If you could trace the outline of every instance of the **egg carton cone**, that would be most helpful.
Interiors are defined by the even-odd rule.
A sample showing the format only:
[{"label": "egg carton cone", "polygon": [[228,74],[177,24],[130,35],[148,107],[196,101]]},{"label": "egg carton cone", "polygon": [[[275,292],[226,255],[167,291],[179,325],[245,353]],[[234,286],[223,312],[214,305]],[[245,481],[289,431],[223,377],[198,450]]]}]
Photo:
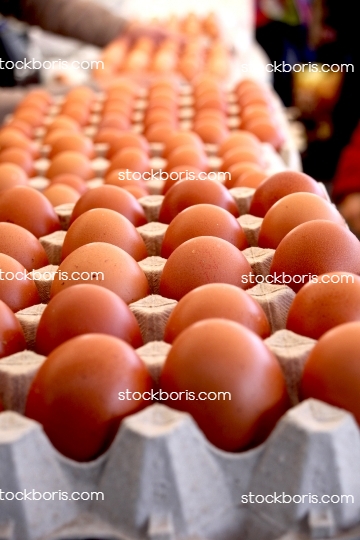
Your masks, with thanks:
[{"label": "egg carton cone", "polygon": [[[89,538],[132,540],[280,540],[320,538],[352,538],[360,517],[360,435],[358,427],[349,413],[315,400],[307,400],[286,413],[265,443],[251,450],[236,454],[220,451],[208,443],[191,417],[159,403],[125,419],[108,451],[96,460],[81,464],[61,456],[52,446],[38,423],[13,412],[0,413],[0,475],[2,492],[32,492],[55,494],[54,500],[2,501],[0,507],[0,538],[15,540],[83,540]],[[353,495],[355,504],[328,504],[320,506],[311,501],[309,495],[320,497],[331,494]],[[76,502],[69,500],[59,500],[58,493],[98,492],[97,500]],[[271,504],[248,502],[252,493],[260,500],[267,495],[275,496],[284,494],[295,498],[292,502]],[[299,504],[296,495],[306,502]]]}]

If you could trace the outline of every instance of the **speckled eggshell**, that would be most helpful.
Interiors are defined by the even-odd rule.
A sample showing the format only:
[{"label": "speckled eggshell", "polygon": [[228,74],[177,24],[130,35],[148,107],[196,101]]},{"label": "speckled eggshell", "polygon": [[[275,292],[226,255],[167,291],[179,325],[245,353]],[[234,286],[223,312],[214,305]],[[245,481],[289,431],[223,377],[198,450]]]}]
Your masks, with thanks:
[{"label": "speckled eggshell", "polygon": [[170,256],[165,265],[160,282],[160,294],[165,297],[179,300],[186,294],[197,287],[210,283],[228,283],[244,289],[249,286],[251,267],[241,251],[225,240],[209,236],[201,236],[189,240],[179,246]]},{"label": "speckled eggshell", "polygon": [[34,235],[24,228],[12,223],[0,222],[0,253],[3,253],[17,260],[29,271],[43,267],[49,264],[44,248],[39,241]]},{"label": "speckled eggshell", "polygon": [[354,274],[342,272],[333,272],[319,277],[317,282],[309,282],[298,292],[291,305],[289,311],[286,325],[287,329],[299,334],[315,339],[319,339],[325,332],[338,325],[353,321],[360,321],[360,277]]},{"label": "speckled eggshell", "polygon": [[90,190],[83,195],[75,205],[71,218],[71,224],[83,213],[94,208],[108,208],[121,214],[127,218],[136,227],[143,225],[147,222],[147,220],[143,209],[139,202],[129,193],[125,190],[119,187],[111,185],[104,185]]},{"label": "speckled eggshell", "polygon": [[180,212],[189,207],[198,204],[212,204],[223,208],[229,212],[235,217],[239,217],[239,211],[233,198],[227,189],[218,182],[206,179],[208,180],[181,180],[175,183],[166,193],[160,210],[159,221],[163,223],[170,223]]},{"label": "speckled eggshell", "polygon": [[[23,265],[11,257],[3,253],[0,253],[0,267],[3,277],[0,281],[0,300],[4,302],[15,314],[18,311],[40,303],[40,298],[35,284],[33,280],[27,278],[27,272]],[[13,275],[18,277],[14,279],[10,279]]]},{"label": "speckled eggshell", "polygon": [[269,323],[265,314],[259,303],[243,290],[236,286],[222,283],[211,283],[197,288],[191,291],[181,299],[172,312],[169,318],[165,329],[164,338],[166,342],[172,343],[177,336],[184,330],[191,325],[201,320],[211,318],[219,318],[228,319],[242,324],[259,335],[264,339],[270,335],[270,328]]},{"label": "speckled eggshell", "polygon": [[[95,242],[80,247],[70,254],[60,265],[51,287],[51,297],[63,290],[72,286],[83,283],[89,283],[104,287],[114,292],[128,304],[143,298],[149,294],[149,287],[148,282],[144,273],[136,261],[127,253],[119,247],[107,243],[99,242]],[[82,272],[86,273],[81,277]],[[100,271],[102,274],[95,274]],[[74,272],[79,274],[73,275]]]},{"label": "speckled eggshell", "polygon": [[190,207],[184,210],[173,219],[166,231],[162,245],[161,256],[167,259],[177,247],[189,239],[199,236],[212,236],[224,239],[232,244],[241,250],[245,249],[249,246],[241,226],[234,216],[222,208],[214,205],[206,204],[198,204]]},{"label": "speckled eggshell", "polygon": [[52,233],[60,229],[60,224],[59,219],[50,202],[45,196],[38,191],[28,186],[16,186],[3,193],[0,199],[0,222],[8,222],[16,224],[28,230],[38,238]]},{"label": "speckled eggshell", "polygon": [[258,245],[264,248],[276,249],[283,238],[293,229],[300,224],[317,219],[331,221],[340,225],[345,225],[344,220],[336,208],[328,202],[314,194],[301,192],[288,195],[284,197],[274,204],[268,211],[263,220],[259,234]]},{"label": "speckled eggshell", "polygon": [[94,242],[105,242],[117,246],[127,252],[137,261],[139,261],[147,257],[147,252],[145,244],[142,238],[136,229],[128,219],[117,212],[109,209],[97,208],[88,211],[79,216],[70,227],[66,234],[62,250],[62,259],[64,259],[71,253],[81,246]]},{"label": "speckled eggshell", "polygon": [[284,171],[275,174],[267,178],[257,189],[254,194],[250,208],[249,213],[255,216],[264,217],[266,213],[278,200],[292,193],[303,192],[312,193],[326,199],[325,193],[321,185],[316,182],[313,178],[303,173],[295,171]]},{"label": "speckled eggshell", "polygon": [[360,274],[360,244],[356,236],[344,227],[330,221],[320,220],[314,220],[299,225],[285,236],[276,249],[270,270],[270,274],[282,275],[283,272],[291,277],[300,276],[302,281],[297,277],[295,278],[296,284],[292,278],[288,284],[294,291],[298,291],[309,279],[309,275],[319,275],[336,271],[342,271]]}]

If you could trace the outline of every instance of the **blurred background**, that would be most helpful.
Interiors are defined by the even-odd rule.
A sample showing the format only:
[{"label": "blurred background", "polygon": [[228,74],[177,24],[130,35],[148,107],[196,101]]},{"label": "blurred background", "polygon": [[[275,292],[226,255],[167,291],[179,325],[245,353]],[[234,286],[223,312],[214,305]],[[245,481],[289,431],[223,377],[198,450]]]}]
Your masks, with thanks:
[{"label": "blurred background", "polygon": [[[150,22],[166,29],[166,19],[171,27],[171,17],[180,17],[193,12],[199,15],[215,13],[224,31],[222,38],[233,54],[229,84],[250,76],[273,85],[284,105],[287,116],[292,123],[292,132],[301,156],[303,170],[316,179],[324,182],[354,231],[360,235],[360,170],[359,145],[360,135],[355,135],[359,117],[359,103],[358,47],[356,43],[357,20],[354,12],[354,2],[347,0],[228,0],[206,0],[195,5],[189,0],[178,2],[155,0],[148,2],[141,0],[98,0],[99,9],[110,12],[113,16],[146,25]],[[104,23],[102,38],[94,31],[92,40],[87,11],[94,2],[82,2],[82,18],[77,21],[76,31],[45,24],[45,30],[40,28],[36,19],[22,22],[13,17],[0,17],[0,58],[21,58],[25,56],[42,60],[50,59],[87,60],[101,58],[102,46],[106,46],[111,39]],[[55,67],[41,70],[0,70],[1,87],[11,87],[39,83],[54,89],[83,83],[95,85],[91,70]],[[0,2],[0,11],[5,15],[12,15],[11,2]],[[293,69],[270,71],[268,62],[273,65],[285,63]],[[49,0],[48,6],[53,5],[56,14],[58,0]],[[45,2],[31,0],[34,13],[37,5]],[[251,67],[250,72],[243,69],[244,63]],[[59,32],[69,36],[63,37],[54,33]],[[2,97],[2,107],[7,100]],[[78,2],[73,1],[73,10]]]}]

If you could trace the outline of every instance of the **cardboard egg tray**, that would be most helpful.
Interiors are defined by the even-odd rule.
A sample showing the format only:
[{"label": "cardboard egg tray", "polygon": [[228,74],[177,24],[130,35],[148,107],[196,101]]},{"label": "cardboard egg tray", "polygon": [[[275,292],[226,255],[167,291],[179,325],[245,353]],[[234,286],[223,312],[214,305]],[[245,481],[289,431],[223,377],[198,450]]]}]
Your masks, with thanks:
[{"label": "cardboard egg tray", "polygon": [[[0,539],[15,540],[121,540],[299,540],[313,538],[360,539],[360,431],[355,421],[349,413],[315,400],[298,403],[298,388],[304,363],[316,341],[285,330],[287,313],[295,293],[285,285],[258,284],[247,291],[263,308],[270,322],[272,334],[265,342],[277,358],[283,370],[293,406],[283,417],[265,443],[249,451],[237,453],[219,451],[207,441],[190,416],[157,402],[124,420],[112,445],[104,455],[89,463],[77,463],[60,455],[52,446],[39,424],[23,416],[27,393],[35,375],[45,358],[34,351],[36,328],[49,297],[51,279],[44,272],[55,271],[60,260],[61,248],[72,210],[72,204],[56,208],[64,230],[39,239],[47,252],[50,265],[39,270],[35,280],[43,303],[15,314],[24,329],[28,350],[0,360],[0,396],[7,411],[0,414],[0,488],[4,491],[34,490],[39,492],[72,491],[104,492],[104,501],[0,501]],[[137,352],[145,363],[157,385],[163,364],[171,346],[162,340],[166,322],[177,302],[158,295],[159,280],[165,261],[159,255],[166,226],[157,221],[163,196],[156,194],[139,199],[150,222],[138,229],[147,246],[149,257],[138,263],[148,278],[151,295],[129,305],[139,323],[144,342]],[[243,252],[256,275],[268,275],[274,251],[257,247],[257,240],[261,219],[247,214],[254,190],[247,188],[234,188],[231,192],[239,208],[240,220],[250,246]],[[256,504],[243,498],[251,492],[256,495],[282,494],[303,496],[303,503]],[[308,495],[353,495],[354,504],[312,504]]]},{"label": "cardboard egg tray", "polygon": [[[157,403],[125,420],[109,450],[91,463],[77,463],[62,456],[53,448],[39,424],[23,416],[28,390],[35,375],[45,358],[34,351],[37,325],[48,300],[52,281],[47,273],[56,271],[73,204],[55,208],[63,230],[40,239],[49,259],[49,266],[38,270],[35,280],[42,303],[16,313],[26,336],[27,350],[0,360],[0,397],[7,411],[0,414],[0,490],[14,492],[25,489],[40,491],[103,491],[105,501],[0,501],[0,540],[122,539],[127,540],[229,540],[241,538],[247,540],[299,540],[303,538],[360,538],[360,530],[353,529],[350,537],[338,532],[355,526],[360,520],[358,494],[360,487],[357,464],[360,454],[359,430],[350,414],[314,400],[298,403],[298,387],[304,363],[315,341],[284,330],[288,310],[294,296],[290,287],[259,284],[248,291],[263,307],[271,325],[272,335],[265,341],[278,359],[286,378],[287,387],[294,407],[283,417],[270,437],[264,444],[250,451],[232,454],[218,450],[207,441],[190,416]],[[157,221],[162,200],[162,181],[149,181],[150,195],[139,200],[149,222],[138,229],[145,242],[149,257],[139,263],[148,278],[151,295],[129,305],[139,323],[144,343],[137,351],[149,369],[156,387],[163,364],[171,346],[162,340],[166,323],[176,304],[175,300],[163,298],[158,293],[159,283],[165,260],[159,256],[162,242],[167,226]],[[241,223],[250,247],[243,252],[256,275],[267,276],[274,251],[257,248],[257,241],[261,220],[248,214],[254,190],[249,188],[235,188],[230,191],[238,205]],[[266,495],[275,491],[291,494],[352,494],[356,500],[354,505],[282,504],[248,504],[241,498],[250,492]],[[298,168],[296,151],[284,148],[279,156],[269,145],[263,144],[262,151],[268,175],[288,167]],[[191,129],[192,107],[191,87],[183,86],[179,109],[181,129]],[[94,179],[89,181],[89,187],[100,186],[109,161],[105,160],[106,146],[96,145],[97,156],[93,163]],[[46,175],[48,147],[41,146],[42,159],[36,164],[38,176],[30,180],[30,184],[41,191],[49,184]],[[144,91],[136,101],[132,121],[134,131],[142,132],[142,116],[147,103]],[[94,105],[90,125],[83,130],[91,138],[96,132],[104,96],[100,95]],[[155,171],[163,167],[162,144],[151,144],[151,166]],[[211,170],[217,171],[220,164],[216,147],[206,144]],[[229,92],[229,127],[236,130],[238,111]],[[59,112],[60,100],[51,107],[46,123]],[[279,120],[286,127],[285,118],[278,103]],[[40,145],[45,129],[41,127],[36,134]]]}]

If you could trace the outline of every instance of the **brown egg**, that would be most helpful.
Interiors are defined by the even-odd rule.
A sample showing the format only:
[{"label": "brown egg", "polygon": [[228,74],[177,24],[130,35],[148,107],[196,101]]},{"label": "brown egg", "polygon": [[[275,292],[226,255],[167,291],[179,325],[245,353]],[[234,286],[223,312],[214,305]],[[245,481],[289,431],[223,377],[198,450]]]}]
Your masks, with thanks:
[{"label": "brown egg", "polygon": [[153,98],[165,98],[169,100],[171,100],[175,103],[177,103],[178,97],[178,92],[172,88],[159,86],[161,87],[154,87],[149,90],[148,98],[150,102]]},{"label": "brown egg", "polygon": [[45,135],[45,136],[42,141],[43,145],[47,145],[52,146],[58,139],[62,139],[68,136],[69,134],[76,133],[66,129],[55,129],[50,131]]},{"label": "brown egg", "polygon": [[28,95],[22,100],[16,109],[16,111],[20,111],[22,109],[30,109],[28,108],[34,109],[38,111],[43,114],[47,112],[49,107],[49,103],[40,96],[32,95]]},{"label": "brown egg", "polygon": [[72,118],[68,116],[64,115],[59,115],[54,118],[54,119],[48,126],[47,131],[60,130],[62,130],[74,132],[78,132],[80,131],[80,127],[78,123]]},{"label": "brown egg", "polygon": [[269,118],[269,109],[268,107],[264,105],[260,105],[256,104],[252,105],[250,103],[250,105],[244,108],[240,111],[241,122],[245,124],[246,124],[247,121],[255,119],[260,117],[261,118]]},{"label": "brown egg", "polygon": [[241,179],[243,174],[248,172],[257,173],[263,173],[263,169],[257,164],[252,161],[243,161],[230,166],[227,172],[230,173],[226,176],[224,185],[229,189],[235,187],[237,181]]},{"label": "brown egg", "polygon": [[310,277],[336,271],[342,271],[360,274],[360,247],[359,240],[348,230],[344,226],[325,220],[314,220],[299,225],[286,235],[276,249],[270,270],[271,275],[283,276],[283,273],[287,275],[286,279],[287,283],[293,290],[298,291],[303,285],[309,281]]},{"label": "brown egg", "polygon": [[82,334],[98,333],[112,335],[127,342],[135,348],[140,347],[143,343],[138,323],[135,317],[125,302],[110,290],[91,284],[83,284],[66,289],[52,298],[42,314],[36,334],[36,351],[46,356],[54,349],[66,341]]},{"label": "brown egg", "polygon": [[182,180],[175,183],[167,192],[165,196],[160,210],[159,221],[163,223],[169,223],[184,209],[197,204],[212,204],[223,208],[232,214],[233,216],[238,217],[239,215],[238,209],[234,200],[226,188],[216,181],[208,180]]},{"label": "brown egg", "polygon": [[22,107],[15,112],[14,115],[15,118],[24,122],[25,122],[35,128],[42,126],[44,121],[44,115],[38,110],[37,110],[32,107]]},{"label": "brown egg", "polygon": [[124,169],[115,169],[109,173],[105,177],[104,182],[105,184],[114,185],[123,188],[127,186],[138,186],[145,190],[148,195],[146,183],[142,178],[137,179],[137,174],[134,179],[133,174],[131,171]]},{"label": "brown egg", "polygon": [[58,154],[65,151],[72,151],[80,153],[86,156],[91,160],[94,156],[94,149],[92,141],[88,138],[80,134],[76,133],[68,133],[66,136],[57,138],[53,143],[49,154],[49,158],[51,159]]},{"label": "brown egg", "polygon": [[89,188],[84,180],[78,176],[70,173],[61,174],[56,176],[51,179],[51,185],[61,184],[66,185],[72,188],[77,191],[81,195],[87,192]]},{"label": "brown egg", "polygon": [[326,332],[336,326],[353,321],[360,321],[360,277],[353,274],[342,272],[332,272],[323,276],[319,276],[316,281],[307,283],[297,294],[292,303],[288,314],[286,326],[288,330],[317,340]]},{"label": "brown egg", "polygon": [[80,87],[72,88],[67,94],[67,99],[81,102],[85,102],[90,103],[95,100],[96,97],[94,92],[91,88],[84,86],[78,86]]},{"label": "brown egg", "polygon": [[6,304],[14,313],[26,308],[40,303],[40,298],[35,284],[32,279],[27,279],[27,272],[23,265],[13,258],[2,252],[0,252],[0,264],[1,272],[3,277],[0,281],[0,300]]},{"label": "brown egg", "polygon": [[[105,99],[106,102],[115,100],[116,101],[122,101],[127,104],[129,104],[127,105],[132,108],[134,100],[136,96],[132,95],[132,93],[127,91],[123,91],[122,89],[113,89],[109,88],[111,89],[106,90]],[[119,64],[117,61],[114,66],[115,71],[117,69],[116,63]],[[103,59],[108,62],[107,57]],[[111,77],[113,78],[113,73],[111,73]]]},{"label": "brown egg", "polygon": [[104,104],[108,103],[117,102],[121,102],[125,105],[126,105],[128,111],[131,111],[133,108],[134,100],[134,96],[128,93],[118,92],[114,92],[110,91],[108,95]]},{"label": "brown egg", "polygon": [[180,333],[193,324],[201,320],[216,318],[228,319],[243,325],[257,334],[264,339],[270,336],[270,326],[265,313],[259,303],[243,290],[236,286],[222,283],[211,283],[194,289],[182,298],[171,313],[165,328],[164,341],[172,343]]},{"label": "brown egg", "polygon": [[179,81],[176,75],[172,74],[163,74],[158,76],[151,82],[149,87],[150,91],[154,89],[169,89],[177,93],[178,93],[179,89]]},{"label": "brown egg", "polygon": [[64,104],[61,111],[64,115],[74,119],[76,123],[82,127],[88,124],[89,118],[90,118],[90,114],[88,106],[81,103],[73,103],[69,102],[69,103]]},{"label": "brown egg", "polygon": [[248,287],[250,281],[251,267],[242,253],[233,245],[222,239],[210,236],[200,236],[186,241],[177,248],[170,256],[165,264],[161,278],[159,291],[162,296],[179,300],[186,294],[197,287],[210,283],[228,283],[244,289]]},{"label": "brown egg", "polygon": [[76,203],[80,197],[80,193],[73,188],[68,185],[59,183],[51,183],[51,185],[45,189],[42,193],[49,201],[53,207],[55,207],[64,204]]},{"label": "brown egg", "polygon": [[152,124],[146,129],[145,133],[146,137],[149,142],[162,143],[166,144],[169,139],[176,131],[173,123],[165,122],[160,122]]},{"label": "brown egg", "polygon": [[143,208],[131,194],[124,190],[116,186],[108,185],[104,185],[97,188],[92,189],[83,195],[75,205],[71,218],[71,224],[83,213],[94,208],[108,208],[117,212],[125,216],[136,228],[147,223],[147,220]]},{"label": "brown egg", "polygon": [[148,190],[145,189],[140,186],[136,185],[128,185],[123,187],[127,191],[137,199],[139,199],[143,197],[150,195],[149,194]]},{"label": "brown egg", "polygon": [[72,224],[66,234],[62,249],[62,261],[78,248],[92,242],[105,242],[117,246],[127,252],[137,261],[143,260],[148,256],[145,244],[139,233],[129,220],[116,211],[103,208],[95,208],[84,213],[77,218]]},{"label": "brown egg", "polygon": [[51,105],[53,101],[53,98],[51,94],[44,89],[42,88],[37,88],[30,91],[27,96],[29,98],[37,97],[43,100],[43,101],[49,105]]},{"label": "brown egg", "polygon": [[[105,452],[111,444],[124,418],[139,411],[150,403],[141,397],[151,391],[152,380],[143,362],[131,346],[124,341],[112,336],[101,334],[79,335],[64,343],[51,352],[37,372],[31,385],[25,408],[25,415],[41,424],[46,435],[54,448],[63,455],[75,461],[90,462]],[[128,390],[134,396],[140,395],[140,400],[126,399]],[[84,464],[84,470],[92,469],[96,462]],[[120,394],[124,395],[124,400],[119,399]],[[83,470],[81,465],[77,469]]]},{"label": "brown egg", "polygon": [[56,176],[67,173],[74,174],[85,180],[88,180],[94,177],[94,174],[90,160],[81,153],[72,151],[65,151],[56,155],[52,160],[45,176],[50,179],[50,180]]},{"label": "brown egg", "polygon": [[284,197],[275,203],[267,212],[262,223],[259,235],[258,243],[259,247],[276,249],[283,238],[292,230],[299,225],[306,222],[318,219],[331,221],[340,225],[345,225],[344,220],[335,207],[323,199],[311,193],[294,193]]},{"label": "brown egg", "polygon": [[13,117],[6,123],[6,127],[20,131],[22,134],[29,138],[33,137],[34,128],[29,124],[28,124],[22,120],[20,120],[14,117]]},{"label": "brown egg", "polygon": [[246,79],[239,81],[239,82],[235,87],[235,91],[236,95],[240,96],[245,93],[250,89],[254,91],[258,89],[259,87],[259,83],[252,79]]},{"label": "brown egg", "polygon": [[[359,394],[360,390],[359,379],[359,357],[358,338],[360,330],[360,323],[356,321],[340,325],[326,332],[314,346],[305,364],[301,382],[300,393],[302,399],[313,398],[350,412],[358,424],[360,423]],[[352,444],[349,440],[347,444],[349,452]],[[334,411],[339,417],[342,412]]]},{"label": "brown egg", "polygon": [[246,187],[250,188],[257,189],[260,185],[268,176],[267,174],[262,171],[253,171],[249,170],[242,173],[235,183],[233,187]]},{"label": "brown egg", "polygon": [[110,159],[117,153],[122,150],[130,147],[137,148],[148,154],[150,153],[150,149],[148,141],[142,135],[134,133],[117,133],[117,138],[110,143],[109,149],[106,156]]},{"label": "brown egg", "polygon": [[260,89],[250,89],[245,92],[238,94],[238,101],[240,108],[244,108],[250,105],[257,104],[265,106],[268,106],[269,102],[268,98],[264,90]]},{"label": "brown egg", "polygon": [[20,226],[10,223],[0,222],[0,253],[3,253],[17,260],[29,271],[43,267],[49,264],[47,256],[44,249],[39,241],[32,233]]},{"label": "brown egg", "polygon": [[129,129],[130,123],[129,118],[123,114],[116,112],[118,113],[108,113],[101,118],[99,125],[99,129],[109,128],[113,128],[119,130],[125,130]]},{"label": "brown egg", "polygon": [[228,171],[230,167],[243,162],[252,162],[261,166],[263,165],[263,159],[261,153],[257,152],[252,148],[246,146],[244,147],[238,146],[240,147],[230,149],[223,155],[223,159],[221,167],[221,171]]},{"label": "brown egg", "polygon": [[213,75],[201,73],[194,81],[193,84],[193,91],[195,96],[199,97],[202,93],[218,89],[219,87],[219,82]]},{"label": "brown egg", "polygon": [[126,102],[122,100],[109,100],[104,103],[104,105],[102,111],[102,115],[105,115],[109,113],[120,113],[124,115],[124,116],[128,116],[131,112],[131,106]]},{"label": "brown egg", "polygon": [[108,289],[114,292],[128,304],[143,298],[149,294],[149,286],[146,277],[144,273],[138,264],[130,255],[120,248],[111,244],[100,242],[94,242],[80,247],[71,253],[60,265],[51,287],[51,298],[61,291],[69,287],[85,283],[91,283]]},{"label": "brown egg", "polygon": [[[4,193],[7,190],[20,185],[27,185],[28,179],[26,172],[18,165],[14,163],[10,163],[0,163],[0,194]],[[0,153],[8,151],[6,150]]]},{"label": "brown egg", "polygon": [[307,192],[315,194],[326,200],[326,196],[323,187],[312,178],[306,174],[294,171],[284,171],[270,176],[257,189],[253,197],[249,213],[255,216],[264,217],[268,210],[279,200],[289,194],[299,192]]},{"label": "brown egg", "polygon": [[246,129],[256,135],[260,141],[265,142],[270,144],[277,150],[279,150],[284,142],[285,138],[279,126],[275,124],[275,122],[261,118],[255,118],[257,119],[249,120],[246,124]]},{"label": "brown egg", "polygon": [[201,172],[198,168],[186,165],[182,165],[184,166],[179,166],[175,167],[168,172],[169,176],[166,180],[163,187],[163,194],[165,195],[170,188],[179,180],[196,180]]},{"label": "brown egg", "polygon": [[[132,104],[135,98],[137,97],[138,93],[138,88],[133,88],[131,91],[130,88],[124,88],[126,87],[118,88],[112,87],[107,90],[106,95],[106,99],[107,101],[112,100],[121,100],[129,104]],[[128,82],[130,81],[125,81]]]},{"label": "brown egg", "polygon": [[28,186],[16,186],[5,191],[0,198],[0,222],[7,222],[16,224],[28,230],[38,238],[50,234],[55,231],[60,229],[59,219],[47,198],[38,191]]},{"label": "brown egg", "polygon": [[115,146],[118,140],[120,135],[126,133],[114,128],[100,128],[96,134],[93,139],[94,143],[105,143],[110,146],[108,151],[112,151],[112,149],[116,147]]},{"label": "brown egg", "polygon": [[168,158],[171,153],[176,149],[181,146],[188,146],[192,145],[202,151],[204,150],[204,146],[202,141],[200,137],[196,134],[192,132],[186,131],[177,131],[166,141],[165,146],[163,152],[163,157]]},{"label": "brown egg", "polygon": [[174,114],[178,113],[177,112],[177,104],[176,97],[169,97],[162,95],[158,96],[151,96],[149,97],[148,106],[148,110],[160,108],[167,110]]},{"label": "brown egg", "polygon": [[168,172],[175,167],[187,165],[197,168],[204,172],[208,172],[208,158],[205,153],[192,145],[188,145],[186,146],[181,146],[172,151],[169,155],[167,160],[166,171]]},{"label": "brown egg", "polygon": [[38,146],[17,129],[5,127],[0,132],[0,151],[12,147],[21,148],[25,150],[31,154],[33,158],[38,157],[39,153]]},{"label": "brown egg", "polygon": [[178,64],[177,69],[183,76],[187,81],[192,81],[201,68],[201,62],[199,59],[188,57],[189,58],[183,57]]},{"label": "brown egg", "polygon": [[224,209],[214,205],[208,204],[199,204],[185,209],[174,218],[167,229],[162,243],[161,256],[167,259],[177,247],[189,239],[199,236],[212,236],[224,239],[241,250],[245,249],[249,246],[241,226],[235,217]]},{"label": "brown egg", "polygon": [[202,120],[198,120],[194,123],[193,128],[194,132],[198,134],[202,139],[204,143],[220,145],[227,137],[229,132],[227,127],[222,123],[214,119],[204,119]]},{"label": "brown egg", "polygon": [[[245,450],[258,445],[265,440],[280,418],[287,410],[289,403],[284,376],[275,356],[266,346],[259,336],[242,325],[232,321],[216,318],[199,321],[183,331],[175,341],[168,354],[161,374],[160,385],[164,392],[177,396],[177,400],[167,400],[167,405],[192,415],[197,424],[211,443],[225,451]],[[238,458],[229,454],[228,458],[233,463]]]},{"label": "brown egg", "polygon": [[170,111],[160,108],[155,108],[148,111],[145,116],[143,121],[145,130],[151,126],[155,124],[162,123],[167,123],[171,125],[175,128],[177,123],[176,115]]},{"label": "brown egg", "polygon": [[150,165],[149,156],[142,150],[138,148],[132,147],[124,148],[115,154],[112,159],[109,167],[106,174],[107,175],[114,170],[119,169],[127,169],[131,171],[140,173],[142,174],[150,170]]},{"label": "brown egg", "polygon": [[135,81],[128,78],[121,78],[123,79],[118,79],[112,84],[107,93],[108,97],[112,96],[121,95],[137,96],[139,91],[139,84]]},{"label": "brown egg", "polygon": [[226,112],[226,103],[220,92],[214,91],[209,91],[196,98],[194,104],[195,110],[200,110],[203,108],[210,108]]},{"label": "brown egg", "polygon": [[220,111],[215,109],[206,108],[195,112],[194,118],[194,122],[196,122],[202,120],[214,120],[219,122],[223,125],[226,126],[226,117],[224,113]]},{"label": "brown egg", "polygon": [[4,302],[0,300],[0,359],[4,358],[26,349],[26,344],[24,334],[21,326],[18,320],[12,311]]},{"label": "brown egg", "polygon": [[255,151],[260,152],[260,147],[259,140],[251,133],[244,131],[239,130],[231,133],[227,139],[221,144],[218,150],[219,157],[222,157],[230,150],[234,148],[243,147],[252,147]]},{"label": "brown egg", "polygon": [[0,152],[0,164],[5,163],[13,163],[17,165],[23,169],[27,176],[32,176],[34,173],[34,166],[33,159],[30,153],[23,149],[19,148],[8,148]]}]

